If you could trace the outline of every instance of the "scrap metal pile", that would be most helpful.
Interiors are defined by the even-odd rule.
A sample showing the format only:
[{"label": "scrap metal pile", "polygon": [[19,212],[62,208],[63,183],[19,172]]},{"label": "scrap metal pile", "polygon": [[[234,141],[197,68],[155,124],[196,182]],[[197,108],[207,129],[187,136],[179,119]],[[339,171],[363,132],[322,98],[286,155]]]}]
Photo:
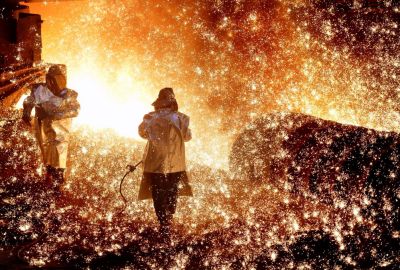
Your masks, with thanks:
[{"label": "scrap metal pile", "polygon": [[400,204],[400,137],[398,133],[378,131],[362,127],[342,124],[302,114],[288,113],[281,114],[277,113],[268,115],[255,121],[236,139],[231,155],[231,165],[236,174],[265,183],[271,183],[311,200],[318,200],[330,204],[346,205],[353,202],[363,203],[369,209],[367,212],[385,221],[392,228],[399,228],[400,224],[399,208]]}]

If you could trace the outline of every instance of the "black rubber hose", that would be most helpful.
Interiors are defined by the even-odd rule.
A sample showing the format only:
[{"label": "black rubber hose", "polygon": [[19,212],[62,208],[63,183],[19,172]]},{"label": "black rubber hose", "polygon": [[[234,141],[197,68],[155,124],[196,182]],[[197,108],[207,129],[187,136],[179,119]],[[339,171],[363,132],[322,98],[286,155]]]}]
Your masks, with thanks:
[{"label": "black rubber hose", "polygon": [[122,197],[124,203],[124,207],[119,213],[118,211],[118,215],[121,214],[125,211],[127,205],[127,201],[122,192],[122,188],[123,182],[125,178],[130,172],[134,172],[138,166],[143,162],[141,161],[134,165],[135,166],[130,165],[126,166],[128,167],[128,170],[123,177],[120,182],[119,192],[121,197]]}]

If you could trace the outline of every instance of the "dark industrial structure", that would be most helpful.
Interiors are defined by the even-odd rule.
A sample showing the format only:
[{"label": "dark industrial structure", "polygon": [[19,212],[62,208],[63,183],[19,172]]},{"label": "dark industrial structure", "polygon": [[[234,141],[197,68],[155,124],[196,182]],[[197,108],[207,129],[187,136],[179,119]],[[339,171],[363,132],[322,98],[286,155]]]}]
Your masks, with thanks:
[{"label": "dark industrial structure", "polygon": [[18,0],[4,0],[0,2],[0,103],[3,108],[8,108],[17,103],[20,98],[29,88],[31,84],[38,82],[44,78],[45,71],[50,65],[43,63],[41,54],[42,50],[41,25],[42,23],[41,16],[37,14],[30,14],[28,6],[22,4],[19,2],[41,2],[36,0],[16,1]]}]

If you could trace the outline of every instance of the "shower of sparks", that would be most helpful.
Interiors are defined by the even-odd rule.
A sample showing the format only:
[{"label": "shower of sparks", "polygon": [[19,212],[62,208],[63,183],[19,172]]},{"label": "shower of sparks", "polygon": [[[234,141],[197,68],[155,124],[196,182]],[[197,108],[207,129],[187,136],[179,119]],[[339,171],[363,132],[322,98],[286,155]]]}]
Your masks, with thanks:
[{"label": "shower of sparks", "polygon": [[[398,250],[399,229],[385,232],[386,227],[378,223],[381,215],[390,216],[394,207],[389,200],[381,212],[366,214],[371,199],[357,192],[353,201],[335,197],[330,205],[311,194],[300,196],[292,192],[288,182],[281,186],[267,180],[238,179],[229,172],[229,156],[233,142],[244,128],[263,115],[274,112],[290,112],[303,113],[334,121],[381,130],[399,132],[399,87],[397,82],[400,75],[399,25],[400,7],[397,1],[386,1],[377,7],[367,4],[375,1],[338,1],[293,1],[278,0],[264,1],[177,1],[86,1],[30,3],[31,12],[42,14],[43,57],[46,62],[67,64],[68,86],[78,91],[82,108],[71,137],[69,164],[63,199],[54,201],[50,191],[39,192],[43,179],[38,149],[30,132],[20,123],[14,124],[9,135],[1,134],[0,147],[10,161],[4,164],[0,189],[5,218],[0,220],[3,246],[18,245],[29,239],[38,241],[21,249],[20,256],[32,265],[41,266],[53,263],[93,268],[115,263],[111,268],[122,269],[199,269],[263,269],[267,267],[310,269],[316,268],[359,268],[395,266],[400,264]],[[125,166],[141,159],[144,142],[138,140],[137,127],[161,88],[167,86],[174,88],[181,111],[190,115],[194,139],[187,144],[188,167],[195,195],[191,198],[180,198],[174,220],[174,236],[168,248],[157,240],[157,221],[150,201],[136,201],[141,171],[130,174],[122,189],[129,202],[125,214],[117,215],[123,205],[118,193],[120,178],[126,170]],[[272,147],[272,155],[283,161],[288,155],[284,150]],[[282,130],[280,138],[287,140],[287,134]],[[333,254],[317,253],[321,250],[329,250]],[[399,180],[396,170],[390,177]],[[269,129],[278,125],[272,120]],[[257,168],[262,160],[251,165]]]}]

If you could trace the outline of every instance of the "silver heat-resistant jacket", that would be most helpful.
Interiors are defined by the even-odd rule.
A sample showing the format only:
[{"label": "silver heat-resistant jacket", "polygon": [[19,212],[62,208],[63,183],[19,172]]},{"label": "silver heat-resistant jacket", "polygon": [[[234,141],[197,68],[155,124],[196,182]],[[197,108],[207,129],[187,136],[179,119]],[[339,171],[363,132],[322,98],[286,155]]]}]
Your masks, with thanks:
[{"label": "silver heat-resistant jacket", "polygon": [[184,143],[191,139],[191,131],[189,128],[189,117],[185,114],[168,109],[161,109],[145,115],[143,121],[139,126],[139,135],[148,140],[143,159],[144,172],[155,173],[169,173],[186,171],[185,148]]},{"label": "silver heat-resistant jacket", "polygon": [[29,117],[33,108],[35,108],[34,131],[41,150],[44,164],[57,168],[66,168],[68,146],[71,123],[72,118],[77,116],[79,112],[80,106],[77,100],[77,92],[67,88],[63,90],[59,96],[54,95],[47,87],[46,84],[40,84],[33,87],[30,95],[24,101],[24,115]]}]

